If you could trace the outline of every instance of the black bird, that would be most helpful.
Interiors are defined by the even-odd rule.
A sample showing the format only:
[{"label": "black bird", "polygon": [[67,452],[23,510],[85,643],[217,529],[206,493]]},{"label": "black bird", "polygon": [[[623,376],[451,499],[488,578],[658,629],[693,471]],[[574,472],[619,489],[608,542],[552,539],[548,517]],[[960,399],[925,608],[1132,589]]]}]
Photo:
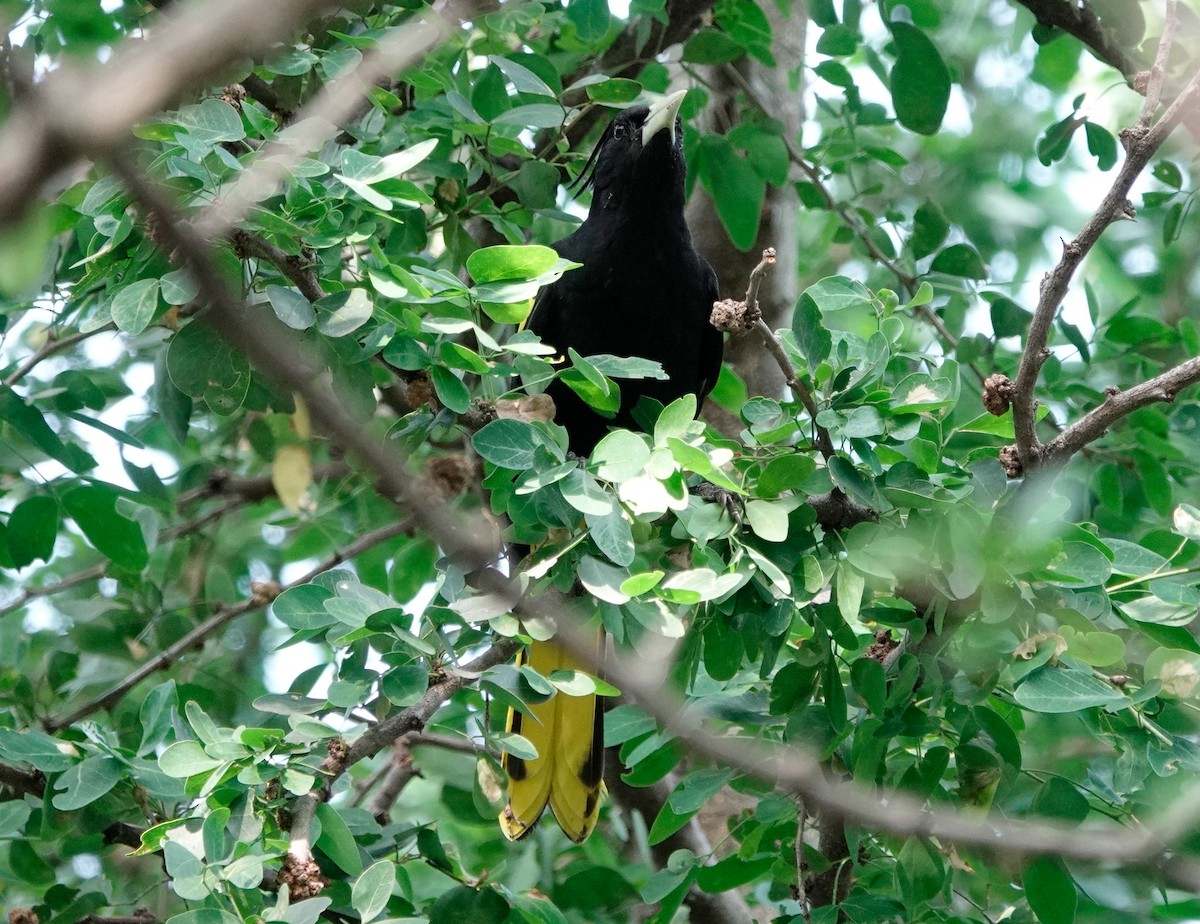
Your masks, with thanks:
[{"label": "black bird", "polygon": [[[640,105],[624,110],[609,123],[579,179],[594,190],[589,215],[580,228],[554,246],[560,256],[582,264],[542,292],[526,325],[565,356],[569,347],[583,356],[602,354],[641,357],[661,362],[668,379],[622,379],[620,408],[614,419],[605,419],[557,379],[547,390],[556,405],[555,419],[567,429],[571,451],[587,456],[611,426],[634,428],[633,407],[643,395],[666,404],[688,393],[696,394],[699,406],[716,382],[722,361],[723,337],[708,321],[719,290],[714,270],[695,249],[684,215],[685,167],[679,111],[685,92],[676,93],[650,106]],[[549,803],[563,832],[577,843],[587,838],[596,824],[602,785],[603,715],[595,696],[558,695],[531,710],[533,719],[509,709],[507,728],[528,738],[540,753],[534,761],[503,754],[503,764],[510,777],[510,800],[499,820],[505,835],[514,840],[528,834]],[[588,666],[551,641],[535,643],[521,660],[545,676],[556,670],[588,670]],[[603,633],[597,637],[598,660],[604,655]]]},{"label": "black bird", "polygon": [[609,123],[580,178],[594,189],[589,215],[580,228],[553,246],[562,257],[583,264],[541,292],[526,326],[565,356],[569,347],[583,356],[602,354],[639,357],[660,361],[669,379],[621,379],[621,408],[614,419],[606,419],[593,410],[567,386],[556,380],[547,390],[557,407],[555,419],[568,430],[571,451],[586,456],[610,427],[636,428],[631,410],[643,395],[665,405],[688,392],[702,400],[712,389],[722,364],[723,337],[708,321],[714,302],[719,298],[716,274],[694,247],[684,214],[685,168],[679,112],[685,90],[649,106],[639,105],[622,111]]}]

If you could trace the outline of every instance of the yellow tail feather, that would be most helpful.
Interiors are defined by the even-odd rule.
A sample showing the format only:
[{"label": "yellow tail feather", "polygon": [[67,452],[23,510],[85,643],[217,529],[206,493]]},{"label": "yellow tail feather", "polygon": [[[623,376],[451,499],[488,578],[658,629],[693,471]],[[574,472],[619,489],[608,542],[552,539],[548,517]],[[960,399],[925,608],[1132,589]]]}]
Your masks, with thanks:
[{"label": "yellow tail feather", "polygon": [[[558,691],[549,701],[531,707],[529,717],[509,708],[506,730],[523,735],[538,750],[538,758],[527,761],[504,752],[501,761],[510,778],[509,803],[499,817],[501,829],[509,839],[516,840],[529,833],[549,804],[560,827],[571,840],[579,844],[589,836],[597,821],[602,783],[603,745],[603,711],[594,694],[571,696]],[[557,670],[589,670],[592,665],[586,665],[551,640],[534,643],[518,663],[527,663],[545,677]],[[603,657],[604,637],[602,630],[597,636],[598,660]]]}]

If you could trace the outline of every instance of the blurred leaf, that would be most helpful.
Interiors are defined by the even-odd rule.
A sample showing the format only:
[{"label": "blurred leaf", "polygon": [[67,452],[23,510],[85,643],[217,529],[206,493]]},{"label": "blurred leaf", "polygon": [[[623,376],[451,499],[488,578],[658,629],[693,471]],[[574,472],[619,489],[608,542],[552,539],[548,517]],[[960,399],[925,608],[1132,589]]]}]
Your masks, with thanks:
[{"label": "blurred leaf", "polygon": [[897,50],[897,59],[891,73],[891,94],[898,121],[907,128],[920,134],[931,135],[936,133],[940,127],[949,101],[951,82],[950,72],[935,45],[922,30],[911,24],[893,20],[889,24]]}]

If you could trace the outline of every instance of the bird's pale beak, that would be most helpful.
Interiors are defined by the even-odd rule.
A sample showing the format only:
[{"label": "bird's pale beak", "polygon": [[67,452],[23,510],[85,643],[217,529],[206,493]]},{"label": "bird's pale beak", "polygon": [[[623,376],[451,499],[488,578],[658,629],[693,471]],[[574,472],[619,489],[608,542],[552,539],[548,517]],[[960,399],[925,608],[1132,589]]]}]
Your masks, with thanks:
[{"label": "bird's pale beak", "polygon": [[675,142],[675,124],[677,116],[687,91],[682,90],[665,97],[651,105],[649,112],[643,125],[642,136],[642,143],[643,147],[647,146],[655,135],[664,128],[669,131],[672,146]]}]

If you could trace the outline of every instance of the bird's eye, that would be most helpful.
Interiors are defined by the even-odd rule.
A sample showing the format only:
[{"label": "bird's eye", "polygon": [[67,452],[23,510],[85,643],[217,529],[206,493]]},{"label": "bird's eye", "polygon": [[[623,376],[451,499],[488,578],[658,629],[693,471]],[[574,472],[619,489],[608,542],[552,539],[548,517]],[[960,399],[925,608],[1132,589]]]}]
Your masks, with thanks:
[{"label": "bird's eye", "polygon": [[613,138],[616,140],[621,140],[625,137],[626,131],[626,127],[624,123],[620,122],[615,122],[613,125]]}]

